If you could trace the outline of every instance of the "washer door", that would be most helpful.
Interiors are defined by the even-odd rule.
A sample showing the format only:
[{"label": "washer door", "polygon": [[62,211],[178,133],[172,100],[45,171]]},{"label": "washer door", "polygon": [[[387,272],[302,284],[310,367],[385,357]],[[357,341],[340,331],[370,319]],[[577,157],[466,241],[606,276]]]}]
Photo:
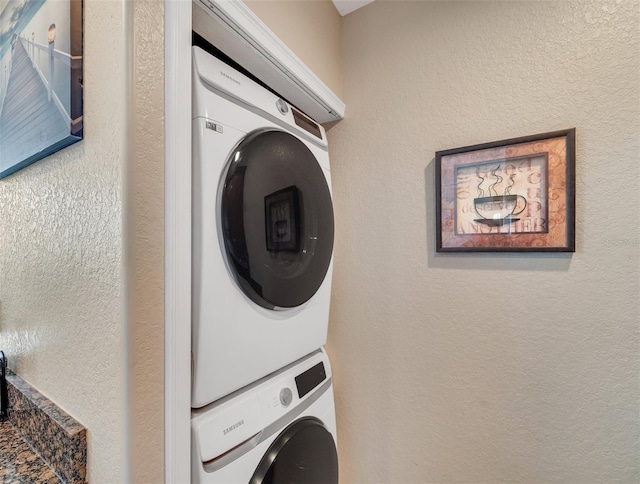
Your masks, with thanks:
[{"label": "washer door", "polygon": [[291,424],[276,438],[262,459],[250,481],[250,484],[289,484],[294,483],[315,484],[338,484],[338,463],[336,447],[332,435],[316,417],[305,417]]},{"label": "washer door", "polygon": [[221,199],[221,219],[225,250],[231,267],[241,288],[250,299],[268,309],[296,307],[304,303],[314,295],[323,282],[331,260],[334,234],[333,212],[330,192],[323,171],[311,151],[296,136],[280,131],[260,131],[249,134],[231,154]]}]

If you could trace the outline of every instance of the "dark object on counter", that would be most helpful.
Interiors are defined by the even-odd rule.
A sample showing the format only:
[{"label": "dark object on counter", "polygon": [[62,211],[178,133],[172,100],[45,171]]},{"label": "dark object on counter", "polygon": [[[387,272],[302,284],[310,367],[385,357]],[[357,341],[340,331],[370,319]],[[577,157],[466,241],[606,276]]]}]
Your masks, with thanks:
[{"label": "dark object on counter", "polygon": [[7,363],[6,357],[3,351],[0,350],[0,421],[5,421],[9,419],[8,412],[8,408],[9,404],[8,399],[8,393],[6,377]]}]

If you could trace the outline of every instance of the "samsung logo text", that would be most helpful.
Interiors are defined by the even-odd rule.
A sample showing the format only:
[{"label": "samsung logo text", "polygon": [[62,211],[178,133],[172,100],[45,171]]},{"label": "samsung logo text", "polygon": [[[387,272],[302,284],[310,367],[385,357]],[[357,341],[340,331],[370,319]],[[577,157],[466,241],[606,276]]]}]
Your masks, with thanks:
[{"label": "samsung logo text", "polygon": [[238,85],[241,85],[240,81],[237,80],[225,73],[226,72],[220,71],[220,74],[224,77],[230,80]]},{"label": "samsung logo text", "polygon": [[223,435],[225,435],[239,427],[243,425],[244,425],[244,420],[241,420],[237,422],[223,430]]}]

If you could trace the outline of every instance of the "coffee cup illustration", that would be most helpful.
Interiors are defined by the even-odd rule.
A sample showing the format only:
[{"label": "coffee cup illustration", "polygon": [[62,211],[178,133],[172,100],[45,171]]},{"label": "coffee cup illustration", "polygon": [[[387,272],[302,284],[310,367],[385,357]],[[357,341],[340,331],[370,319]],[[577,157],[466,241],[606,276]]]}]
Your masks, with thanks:
[{"label": "coffee cup illustration", "polygon": [[513,222],[520,220],[513,217],[523,212],[527,206],[527,202],[526,198],[520,195],[511,194],[474,198],[473,202],[475,211],[480,218],[473,221],[484,224],[492,227],[496,227]]}]

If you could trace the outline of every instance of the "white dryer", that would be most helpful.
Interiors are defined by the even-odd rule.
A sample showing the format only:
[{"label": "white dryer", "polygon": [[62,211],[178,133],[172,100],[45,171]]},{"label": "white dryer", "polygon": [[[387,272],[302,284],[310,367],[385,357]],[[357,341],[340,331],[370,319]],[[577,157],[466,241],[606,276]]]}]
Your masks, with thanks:
[{"label": "white dryer", "polygon": [[192,356],[193,360],[192,408],[204,406],[312,352],[325,344],[329,314],[334,226],[327,142],[324,128],[283,100],[198,47],[193,47],[193,307]]},{"label": "white dryer", "polygon": [[213,484],[234,483],[266,484],[303,483],[338,484],[335,411],[330,366],[326,354],[319,350],[284,369],[206,407],[192,411],[192,482]]}]

